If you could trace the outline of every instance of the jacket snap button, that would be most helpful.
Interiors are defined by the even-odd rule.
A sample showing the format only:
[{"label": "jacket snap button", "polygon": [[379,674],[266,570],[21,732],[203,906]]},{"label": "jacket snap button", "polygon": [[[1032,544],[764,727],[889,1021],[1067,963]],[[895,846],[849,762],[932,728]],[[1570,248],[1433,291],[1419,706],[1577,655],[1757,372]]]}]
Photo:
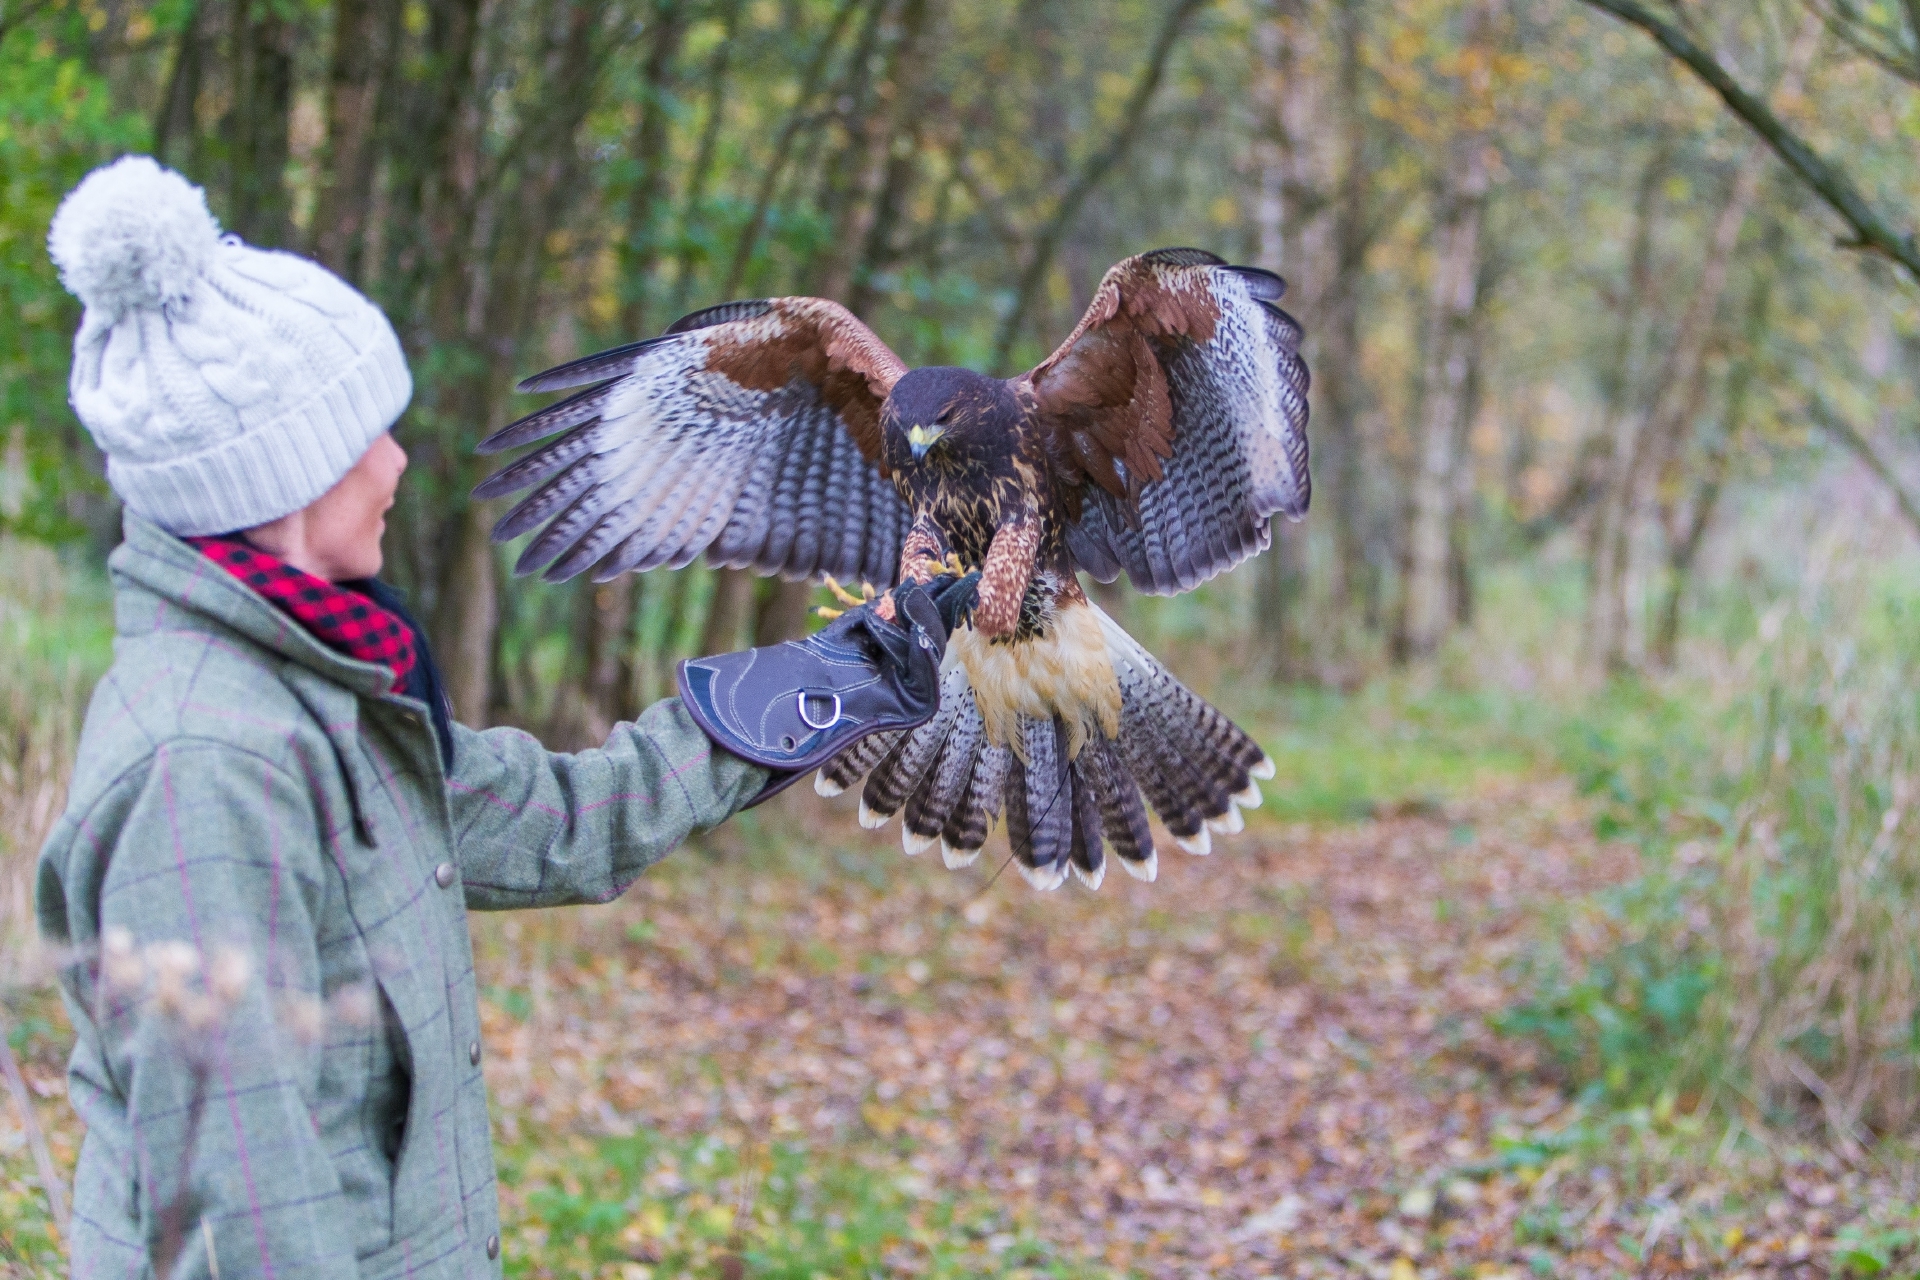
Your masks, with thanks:
[{"label": "jacket snap button", "polygon": [[500,1239],[497,1233],[489,1236],[486,1243],[486,1252],[489,1259],[493,1260],[498,1258],[500,1251]]},{"label": "jacket snap button", "polygon": [[468,1048],[468,1056],[471,1065],[477,1066],[481,1059],[481,1044],[476,1040],[471,1042]]},{"label": "jacket snap button", "polygon": [[455,879],[455,867],[449,862],[444,862],[435,869],[434,878],[438,886],[444,889],[451,887]]}]

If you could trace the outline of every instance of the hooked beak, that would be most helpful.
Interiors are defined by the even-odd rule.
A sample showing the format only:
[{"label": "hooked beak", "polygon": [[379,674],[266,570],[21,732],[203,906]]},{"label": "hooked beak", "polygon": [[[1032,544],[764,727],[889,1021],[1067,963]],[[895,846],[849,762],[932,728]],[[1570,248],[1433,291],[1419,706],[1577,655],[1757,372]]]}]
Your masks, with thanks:
[{"label": "hooked beak", "polygon": [[937,426],[931,429],[917,424],[907,432],[907,438],[914,461],[921,461],[930,449],[945,433],[945,429]]}]

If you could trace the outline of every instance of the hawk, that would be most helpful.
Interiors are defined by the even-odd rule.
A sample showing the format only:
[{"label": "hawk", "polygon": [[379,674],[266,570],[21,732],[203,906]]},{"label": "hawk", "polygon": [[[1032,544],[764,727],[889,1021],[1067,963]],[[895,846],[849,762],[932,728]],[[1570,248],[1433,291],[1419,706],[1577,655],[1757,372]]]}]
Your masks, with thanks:
[{"label": "hawk", "polygon": [[948,867],[972,863],[1003,813],[1018,868],[1038,888],[1056,888],[1070,874],[1097,888],[1109,847],[1129,873],[1150,881],[1158,869],[1148,805],[1184,851],[1207,854],[1212,832],[1236,832],[1275,767],[1250,735],[1186,687],[1085,595],[1076,573],[1162,595],[1186,591],[1268,547],[1272,514],[1298,519],[1309,506],[1307,369],[1300,356],[1301,326],[1277,304],[1287,286],[1278,276],[1192,249],[1158,249],[1111,267],[1070,336],[1032,371],[1004,381],[958,367],[910,368],[843,306],[807,296],[731,302],[688,315],[658,337],[578,360],[523,381],[523,392],[586,388],[501,430],[480,446],[490,454],[563,433],[479,485],[482,499],[536,487],[496,524],[496,541],[537,532],[516,567],[559,582],[591,569],[596,580],[694,559],[796,579],[926,580],[955,562],[982,570],[971,626],[956,630],[944,664],[939,711],[921,728],[864,738],[818,771],[815,790],[832,796],[864,778],[859,821],[875,829],[900,812],[909,854],[939,843]]}]

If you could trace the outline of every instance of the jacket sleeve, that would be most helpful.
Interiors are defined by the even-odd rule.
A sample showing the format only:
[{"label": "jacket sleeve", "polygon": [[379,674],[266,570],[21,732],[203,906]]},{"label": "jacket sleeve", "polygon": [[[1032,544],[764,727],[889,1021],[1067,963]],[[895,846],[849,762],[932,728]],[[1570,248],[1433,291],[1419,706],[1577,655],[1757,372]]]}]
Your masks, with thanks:
[{"label": "jacket sleeve", "polygon": [[75,1193],[75,1246],[93,1257],[142,1254],[157,1273],[170,1255],[174,1278],[253,1275],[346,1280],[360,1273],[338,1176],[315,1131],[323,1036],[315,922],[325,890],[319,830],[308,789],[273,763],[226,745],[185,741],[160,746],[146,765],[111,788],[77,826],[89,853],[60,881],[66,925],[91,926],[97,901],[97,935],[67,939],[93,960],[69,990],[77,1014],[72,1097],[103,1159],[83,1161]]},{"label": "jacket sleeve", "polygon": [[610,901],[696,829],[712,828],[758,794],[767,772],[715,748],[675,698],[650,706],[636,722],[618,724],[603,747],[571,754],[549,752],[533,737],[508,727],[479,731],[455,725],[455,763],[448,779],[454,831],[468,906],[486,910]]}]

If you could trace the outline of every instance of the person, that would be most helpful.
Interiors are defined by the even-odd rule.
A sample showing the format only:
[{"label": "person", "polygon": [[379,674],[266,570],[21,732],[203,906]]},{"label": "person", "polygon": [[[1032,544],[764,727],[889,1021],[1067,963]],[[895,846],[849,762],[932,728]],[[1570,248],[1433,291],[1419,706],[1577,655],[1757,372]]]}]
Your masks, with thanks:
[{"label": "person", "polygon": [[872,730],[922,723],[937,704],[937,667],[965,582],[936,597],[905,587],[806,641],[700,664],[707,714],[697,720],[679,698],[657,703],[594,750],[556,755],[514,728],[475,731],[453,721],[424,635],[380,574],[383,525],[408,459],[390,431],[411,397],[410,375],[394,332],[377,307],[314,262],[221,236],[198,188],[142,156],[92,172],[66,199],[50,227],[49,251],[85,313],[75,341],[70,403],[107,457],[107,479],[124,504],[124,541],[110,556],[117,634],[114,659],[88,708],[66,810],[42,852],[35,898],[42,932],[65,951],[60,986],[74,1029],[69,1098],[87,1127],[74,1182],[70,1258],[74,1276],[466,1277],[499,1273],[501,1245],[468,912],[609,901],[686,837],[760,800]]}]

